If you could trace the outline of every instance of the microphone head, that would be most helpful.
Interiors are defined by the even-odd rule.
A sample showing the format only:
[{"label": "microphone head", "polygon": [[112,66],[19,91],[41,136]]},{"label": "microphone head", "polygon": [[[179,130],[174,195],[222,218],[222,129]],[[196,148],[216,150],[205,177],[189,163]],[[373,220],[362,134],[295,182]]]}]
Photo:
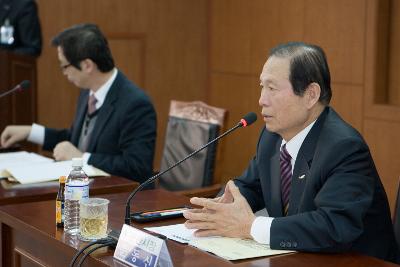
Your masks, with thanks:
[{"label": "microphone head", "polygon": [[251,112],[247,114],[240,120],[240,123],[243,128],[244,127],[248,126],[255,122],[257,120],[257,116],[256,113],[252,112]]},{"label": "microphone head", "polygon": [[31,83],[29,80],[23,80],[19,85],[20,89],[23,90],[28,89],[30,87]]}]

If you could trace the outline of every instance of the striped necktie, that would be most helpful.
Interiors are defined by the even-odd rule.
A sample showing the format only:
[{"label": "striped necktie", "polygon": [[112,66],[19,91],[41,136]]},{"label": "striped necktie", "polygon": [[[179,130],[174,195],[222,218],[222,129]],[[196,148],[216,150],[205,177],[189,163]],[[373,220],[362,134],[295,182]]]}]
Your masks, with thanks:
[{"label": "striped necktie", "polygon": [[282,201],[284,209],[284,215],[286,216],[288,212],[289,205],[290,191],[292,172],[291,157],[286,148],[286,144],[282,146],[280,154],[280,159],[281,181],[281,193]]}]

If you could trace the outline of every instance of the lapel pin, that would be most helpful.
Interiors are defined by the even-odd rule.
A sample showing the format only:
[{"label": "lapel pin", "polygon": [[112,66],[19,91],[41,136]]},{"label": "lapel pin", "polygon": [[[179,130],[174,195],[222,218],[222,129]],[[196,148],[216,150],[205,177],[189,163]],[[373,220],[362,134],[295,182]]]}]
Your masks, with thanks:
[{"label": "lapel pin", "polygon": [[297,178],[301,179],[305,178],[305,174],[302,175]]}]

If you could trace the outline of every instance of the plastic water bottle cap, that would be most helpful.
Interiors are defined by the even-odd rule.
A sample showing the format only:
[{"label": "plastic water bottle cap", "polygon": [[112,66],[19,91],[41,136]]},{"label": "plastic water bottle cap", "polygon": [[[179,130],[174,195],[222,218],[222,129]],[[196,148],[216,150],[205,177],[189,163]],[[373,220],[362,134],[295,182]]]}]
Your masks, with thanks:
[{"label": "plastic water bottle cap", "polygon": [[83,159],[81,158],[73,158],[72,161],[72,167],[82,167],[83,165]]}]

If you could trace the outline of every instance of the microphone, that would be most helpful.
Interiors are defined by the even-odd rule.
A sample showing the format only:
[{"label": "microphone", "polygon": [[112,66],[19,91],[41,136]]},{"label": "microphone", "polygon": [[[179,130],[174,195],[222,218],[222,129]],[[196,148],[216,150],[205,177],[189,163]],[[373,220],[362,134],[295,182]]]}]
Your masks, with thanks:
[{"label": "microphone", "polygon": [[23,81],[10,90],[7,91],[1,94],[0,93],[0,98],[1,98],[8,95],[18,91],[20,91],[28,89],[30,87],[31,83],[29,80],[25,80]]},{"label": "microphone", "polygon": [[149,178],[144,182],[139,185],[130,195],[127,200],[126,205],[125,224],[130,225],[131,218],[130,209],[130,204],[131,200],[136,194],[138,192],[158,178],[162,175],[179,165],[186,160],[190,158],[198,153],[207,147],[238,128],[243,127],[247,127],[253,123],[257,120],[257,116],[254,112],[250,112],[241,119],[237,124],[237,125],[230,129],[225,132],[209,142],[193,152],[188,155],[165,170]]}]

